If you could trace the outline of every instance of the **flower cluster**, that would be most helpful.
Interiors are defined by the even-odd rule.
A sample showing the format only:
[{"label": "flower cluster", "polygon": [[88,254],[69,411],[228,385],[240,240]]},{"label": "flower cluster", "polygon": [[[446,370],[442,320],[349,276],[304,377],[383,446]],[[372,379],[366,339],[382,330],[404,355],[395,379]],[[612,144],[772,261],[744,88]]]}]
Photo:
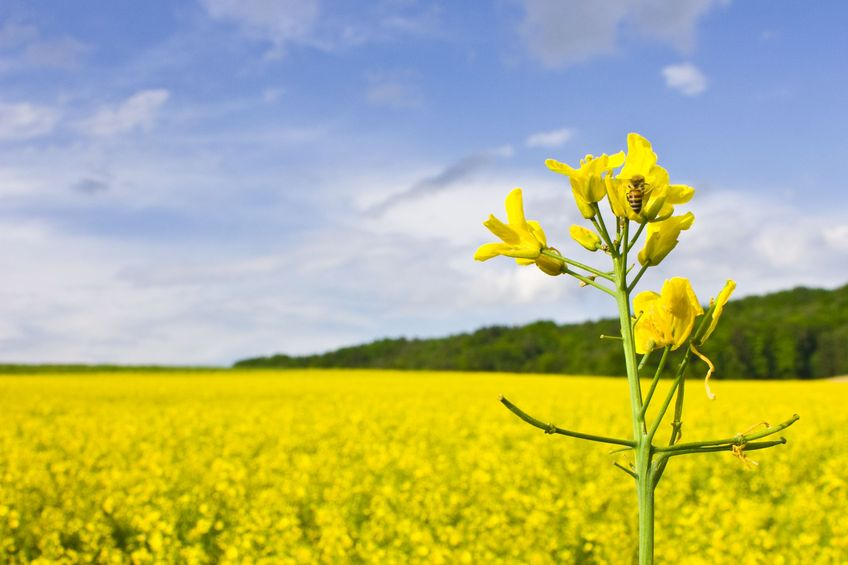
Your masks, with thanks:
[{"label": "flower cluster", "polygon": [[[589,252],[602,251],[615,257],[627,256],[629,249],[645,231],[644,243],[636,255],[641,268],[633,287],[646,269],[659,265],[677,246],[681,233],[691,228],[696,218],[692,212],[675,215],[675,207],[692,199],[695,190],[685,184],[671,184],[668,171],[659,164],[650,142],[639,134],[630,133],[627,138],[627,151],[612,154],[586,155],[577,168],[552,159],[545,160],[548,169],[568,177],[572,195],[579,212],[592,226],[571,225],[569,232],[572,239]],[[730,280],[705,314],[688,280],[679,276],[666,281],[661,292],[641,292],[633,300],[635,351],[641,355],[667,347],[675,350],[688,343],[693,353],[705,361],[710,368],[707,380],[712,372],[712,363],[697,348],[710,336],[735,285]],[[502,241],[479,246],[474,258],[481,261],[500,255],[515,258],[520,265],[536,264],[543,272],[553,276],[567,274],[580,279],[581,284],[602,287],[595,279],[604,278],[615,283],[611,272],[605,273],[566,258],[548,244],[544,230],[538,222],[525,220],[521,189],[514,189],[506,198],[507,224],[492,216],[483,224]],[[615,234],[606,230],[600,205],[604,199],[608,200],[610,210],[616,219]],[[632,222],[638,226],[632,241],[628,241],[628,225]],[[692,335],[697,318],[701,318],[700,330]],[[567,267],[573,264],[584,269],[585,274]]]}]

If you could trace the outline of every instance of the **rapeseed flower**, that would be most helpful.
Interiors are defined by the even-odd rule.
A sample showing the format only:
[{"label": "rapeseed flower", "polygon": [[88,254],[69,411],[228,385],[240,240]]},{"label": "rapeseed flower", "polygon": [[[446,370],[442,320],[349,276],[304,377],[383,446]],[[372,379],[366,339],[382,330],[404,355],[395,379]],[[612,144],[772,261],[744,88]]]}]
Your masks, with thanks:
[{"label": "rapeseed flower", "polygon": [[620,152],[610,156],[603,154],[597,158],[588,153],[580,162],[580,167],[576,169],[564,163],[549,158],[544,162],[550,170],[568,176],[575,201],[582,215],[588,219],[594,217],[595,213],[592,204],[601,201],[606,195],[605,178],[609,177],[612,170],[621,166],[624,161],[624,153]]},{"label": "rapeseed flower", "polygon": [[730,296],[737,286],[734,280],[728,280],[725,285],[716,298],[711,300],[711,307],[714,305],[708,327],[700,339],[699,343],[704,344],[710,336],[717,325],[719,319],[722,314],[724,305],[728,302]]},{"label": "rapeseed flower", "polygon": [[588,250],[594,252],[601,248],[601,239],[596,233],[582,226],[576,225],[571,225],[569,232],[571,236],[575,241]]},{"label": "rapeseed flower", "polygon": [[634,299],[633,304],[637,319],[634,329],[636,353],[644,354],[654,349],[669,346],[675,351],[689,338],[696,318],[704,312],[687,278],[675,277],[665,281],[660,294],[650,291],[641,292]]},{"label": "rapeseed flower", "polygon": [[647,235],[644,247],[638,254],[638,260],[642,266],[656,266],[674,249],[678,242],[679,233],[683,230],[688,230],[694,222],[694,215],[690,212],[681,216],[674,216],[659,222],[650,223],[647,228]]},{"label": "rapeseed flower", "polygon": [[[653,151],[650,142],[639,134],[631,133],[628,136],[628,149],[623,168],[614,179],[608,176],[606,180],[606,188],[613,213],[617,216],[626,218],[641,223],[652,221],[660,221],[670,217],[673,213],[675,204],[681,204],[689,201],[694,196],[694,188],[679,184],[670,184],[668,171],[657,164],[657,156]],[[631,183],[634,178],[641,178],[644,182],[644,189],[639,212],[635,212],[633,208],[628,202],[627,195],[632,189]]]},{"label": "rapeseed flower", "polygon": [[523,198],[521,189],[517,188],[510,192],[506,199],[506,208],[508,223],[504,223],[492,214],[483,224],[503,243],[490,243],[480,246],[475,253],[474,260],[485,261],[499,255],[515,258],[518,264],[527,265],[535,263],[545,273],[554,276],[561,274],[564,264],[562,260],[541,254],[548,248],[545,233],[538,222],[526,220],[523,207]]}]

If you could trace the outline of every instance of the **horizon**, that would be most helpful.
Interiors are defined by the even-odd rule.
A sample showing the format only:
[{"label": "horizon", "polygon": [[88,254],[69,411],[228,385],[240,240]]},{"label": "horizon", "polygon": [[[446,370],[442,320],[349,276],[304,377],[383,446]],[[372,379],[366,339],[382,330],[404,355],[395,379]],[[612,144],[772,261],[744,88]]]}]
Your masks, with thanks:
[{"label": "horizon", "polygon": [[237,360],[277,352],[295,356],[330,351],[393,336],[424,339],[543,320],[564,324],[613,317],[613,308],[594,293],[507,261],[473,262],[474,248],[492,239],[481,223],[491,213],[504,218],[504,198],[513,187],[523,187],[527,216],[542,223],[552,246],[573,251],[567,227],[578,220],[566,179],[545,169],[547,157],[575,165],[584,154],[624,150],[628,131],[647,136],[674,182],[694,185],[695,228],[683,234],[681,251],[644,276],[640,289],[658,290],[664,279],[686,272],[703,303],[731,277],[738,282],[737,298],[805,287],[833,289],[848,283],[848,197],[831,165],[848,161],[848,114],[844,110],[848,41],[841,29],[848,5],[832,1],[804,7],[755,1],[691,0],[669,4],[630,0],[596,13],[588,2],[510,0],[477,9],[438,1],[392,0],[341,5],[317,0],[207,0],[130,4],[99,2],[96,10],[48,0],[11,0],[0,7],[0,258],[10,267],[0,283],[0,358],[28,364],[80,364],[226,366]]}]

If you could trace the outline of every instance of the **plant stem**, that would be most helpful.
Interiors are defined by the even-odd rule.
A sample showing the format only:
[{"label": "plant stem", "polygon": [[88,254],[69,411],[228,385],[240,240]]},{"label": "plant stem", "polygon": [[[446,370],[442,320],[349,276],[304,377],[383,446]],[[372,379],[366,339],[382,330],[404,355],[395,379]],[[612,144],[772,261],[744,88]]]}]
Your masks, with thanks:
[{"label": "plant stem", "polygon": [[561,254],[545,249],[540,253],[552,258],[561,260],[567,264],[586,271],[598,277],[600,277],[613,282],[613,276],[608,273],[599,270],[563,256]]},{"label": "plant stem", "polygon": [[750,441],[773,435],[794,424],[800,417],[796,414],[791,418],[775,426],[767,428],[762,431],[745,435],[741,434],[728,438],[685,443],[681,443],[667,447],[657,447],[656,452],[672,452],[724,445],[740,445],[749,444]]},{"label": "plant stem", "polygon": [[639,550],[638,561],[639,565],[651,565],[653,561],[654,523],[654,499],[655,485],[652,462],[652,446],[650,441],[645,441],[637,449],[636,454],[637,494],[639,509]]},{"label": "plant stem", "polygon": [[598,442],[631,447],[635,446],[635,442],[628,440],[572,431],[558,427],[550,423],[546,423],[531,416],[519,408],[503,396],[500,396],[500,402],[521,419],[533,426],[543,430],[548,434],[559,434],[571,437]]},{"label": "plant stem", "polygon": [[623,244],[620,254],[613,254],[616,289],[615,293],[619,314],[624,355],[631,400],[631,410],[635,448],[635,469],[637,487],[638,515],[638,561],[639,565],[651,565],[653,561],[654,521],[654,492],[655,484],[652,460],[653,453],[651,441],[646,429],[636,355],[633,328],[631,317],[629,289],[627,281],[627,264],[629,221],[624,221],[622,229],[621,240]]},{"label": "plant stem", "polygon": [[649,389],[643,403],[642,412],[642,416],[644,417],[649,405],[660,379],[661,374],[664,368],[671,346],[665,346],[662,356],[655,374],[653,378]]},{"label": "plant stem", "polygon": [[[687,454],[707,453],[711,452],[732,451],[735,445],[723,445],[717,446],[687,449],[663,453],[660,457],[666,459],[669,457]],[[761,442],[756,442],[744,444],[744,451],[750,451],[764,449],[786,443],[786,439],[782,437],[780,439]]]},{"label": "plant stem", "polygon": [[635,234],[628,244],[628,249],[631,249],[635,243],[636,243],[640,236],[643,230],[647,224],[647,222],[643,222],[645,223],[641,223]]},{"label": "plant stem", "polygon": [[649,268],[650,264],[646,264],[641,267],[636,276],[630,284],[629,289],[628,287],[628,292],[632,292],[635,288],[639,281],[646,271]]}]

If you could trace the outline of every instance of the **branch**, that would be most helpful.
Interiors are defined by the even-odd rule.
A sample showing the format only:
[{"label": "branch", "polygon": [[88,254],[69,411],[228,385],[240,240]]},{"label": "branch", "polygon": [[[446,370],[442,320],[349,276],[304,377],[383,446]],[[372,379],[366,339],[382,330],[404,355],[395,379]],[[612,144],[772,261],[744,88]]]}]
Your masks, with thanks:
[{"label": "branch", "polygon": [[565,270],[564,273],[573,277],[579,280],[586,285],[592,286],[614,297],[616,296],[613,290],[603,285],[598,283],[591,278],[586,277],[570,270]]},{"label": "branch", "polygon": [[[666,451],[659,457],[666,458],[675,456],[689,454],[728,451],[733,451],[735,444],[725,445],[678,450],[670,452]],[[787,443],[787,440],[783,437],[779,438],[781,439],[769,441],[748,443],[744,444],[744,451],[750,451],[763,449]]]},{"label": "branch", "polygon": [[644,222],[640,224],[640,225],[636,232],[636,233],[627,245],[627,249],[630,250],[637,241],[648,222]]},{"label": "branch", "polygon": [[665,366],[666,362],[671,346],[669,345],[664,348],[662,356],[657,369],[650,386],[642,407],[642,416],[644,417],[647,411],[650,402],[652,398],[660,379],[661,374]]},{"label": "branch", "polygon": [[749,449],[750,441],[763,438],[777,433],[787,428],[796,422],[800,417],[796,414],[789,419],[777,425],[758,432],[745,435],[739,434],[731,438],[684,443],[680,443],[672,446],[664,447],[660,446],[655,448],[655,452],[668,452],[674,454],[678,451],[682,451],[694,449],[701,449],[718,446],[725,448],[735,446],[746,445],[745,450]]},{"label": "branch", "polygon": [[634,441],[582,433],[572,431],[557,427],[551,423],[545,423],[527,414],[503,396],[500,396],[500,402],[508,409],[521,419],[533,426],[543,430],[547,434],[559,434],[567,436],[596,442],[635,447]]},{"label": "branch", "polygon": [[650,266],[650,262],[641,267],[637,274],[630,284],[627,290],[628,294],[632,293],[639,281],[646,271]]}]

